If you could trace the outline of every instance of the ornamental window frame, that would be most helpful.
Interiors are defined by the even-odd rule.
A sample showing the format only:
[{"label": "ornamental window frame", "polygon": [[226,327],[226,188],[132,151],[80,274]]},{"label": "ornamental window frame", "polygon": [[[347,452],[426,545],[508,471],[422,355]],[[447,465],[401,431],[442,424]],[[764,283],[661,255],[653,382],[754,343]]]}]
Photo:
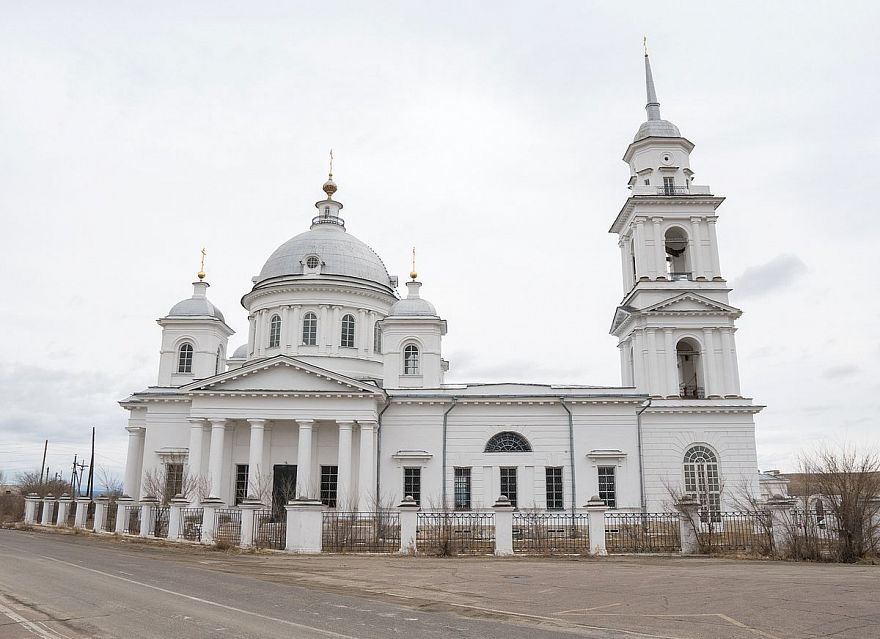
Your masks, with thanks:
[{"label": "ornamental window frame", "polygon": [[276,313],[271,316],[269,324],[268,348],[276,348],[280,347],[280,343],[282,322],[280,315]]},{"label": "ornamental window frame", "polygon": [[194,348],[192,342],[186,341],[178,346],[177,353],[177,374],[192,374],[193,361],[194,357]]},{"label": "ornamental window frame", "polygon": [[346,313],[342,318],[340,328],[340,346],[346,348],[355,348],[356,328],[356,321],[354,315],[350,313]]},{"label": "ornamental window frame", "polygon": [[415,342],[409,342],[404,345],[402,352],[403,354],[402,359],[403,375],[417,376],[421,374],[421,349]]}]

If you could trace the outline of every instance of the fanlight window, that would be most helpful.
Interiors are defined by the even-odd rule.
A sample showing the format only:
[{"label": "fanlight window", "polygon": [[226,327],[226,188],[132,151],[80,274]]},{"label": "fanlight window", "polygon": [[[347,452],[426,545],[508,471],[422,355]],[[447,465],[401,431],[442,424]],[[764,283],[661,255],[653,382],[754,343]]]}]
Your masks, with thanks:
[{"label": "fanlight window", "polygon": [[532,449],[528,441],[521,435],[515,432],[505,431],[492,436],[487,443],[484,450],[485,453],[520,452],[531,452]]},{"label": "fanlight window", "polygon": [[404,374],[409,375],[415,375],[419,374],[420,368],[420,355],[418,347],[413,344],[409,344],[404,349]]},{"label": "fanlight window", "polygon": [[355,347],[355,320],[354,316],[350,314],[345,314],[342,319],[340,345],[343,347]]},{"label": "fanlight window", "polygon": [[303,316],[302,333],[302,345],[313,346],[317,344],[317,316],[312,312],[308,312]]},{"label": "fanlight window", "polygon": [[188,374],[192,373],[193,351],[192,345],[188,343],[185,343],[180,346],[178,353],[178,363],[177,372]]},{"label": "fanlight window", "polygon": [[700,512],[702,522],[711,521],[715,522],[720,521],[720,504],[721,486],[717,455],[705,445],[694,445],[684,455],[684,466],[685,492],[696,496],[701,505]]},{"label": "fanlight window", "polygon": [[281,319],[279,315],[273,315],[270,321],[269,341],[268,346],[270,348],[275,348],[280,345],[281,323]]}]

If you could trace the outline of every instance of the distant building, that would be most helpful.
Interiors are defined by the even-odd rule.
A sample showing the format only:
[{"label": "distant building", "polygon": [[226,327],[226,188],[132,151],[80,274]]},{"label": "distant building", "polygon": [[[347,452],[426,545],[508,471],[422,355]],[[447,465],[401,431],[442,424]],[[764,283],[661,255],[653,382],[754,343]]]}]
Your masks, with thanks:
[{"label": "distant building", "polygon": [[[207,296],[208,284],[200,272],[192,297],[179,302],[158,322],[162,329],[158,383],[120,402],[130,415],[125,493],[144,497],[143,476],[162,468],[173,493],[186,476],[199,478],[204,491],[233,505],[251,493],[278,505],[292,494],[320,498],[330,507],[367,510],[412,496],[425,508],[486,509],[504,494],[520,508],[577,509],[596,494],[614,509],[656,511],[670,506],[673,492],[695,493],[712,510],[732,508],[735,487],[758,493],[754,415],[762,409],[741,393],[734,333],[741,311],[729,304],[730,289],[722,274],[716,234],[717,210],[724,198],[695,183],[689,155],[695,146],[661,115],[646,54],[647,116],[622,158],[630,165],[629,195],[611,225],[621,251],[623,297],[613,316],[611,332],[618,340],[623,383],[620,387],[526,383],[447,384],[441,343],[448,324],[422,294],[414,271],[402,299],[378,254],[346,230],[331,173],[309,230],[286,241],[269,257],[241,300],[250,322],[248,340],[229,354],[228,340],[234,332]],[[526,340],[569,340],[573,357],[582,357],[577,336],[550,335],[542,318],[563,310],[525,294],[500,311],[498,321],[520,324]],[[571,295],[589,295],[589,280],[574,278]],[[539,249],[530,259],[544,261]]]}]

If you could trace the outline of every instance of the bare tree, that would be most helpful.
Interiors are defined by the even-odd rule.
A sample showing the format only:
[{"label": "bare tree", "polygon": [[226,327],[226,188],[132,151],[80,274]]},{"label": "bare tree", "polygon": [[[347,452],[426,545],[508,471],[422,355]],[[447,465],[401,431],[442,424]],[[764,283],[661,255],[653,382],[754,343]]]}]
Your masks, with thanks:
[{"label": "bare tree", "polygon": [[31,493],[35,493],[41,497],[46,497],[49,493],[56,497],[66,494],[72,494],[71,485],[66,481],[62,479],[51,479],[47,481],[40,482],[41,477],[39,472],[26,472],[18,474],[17,483],[22,494],[26,495]]},{"label": "bare tree", "polygon": [[103,494],[111,499],[115,499],[122,495],[123,491],[123,482],[118,476],[110,471],[105,467],[99,466],[97,470],[97,483],[101,488]]},{"label": "bare tree", "polygon": [[198,477],[186,472],[183,461],[161,464],[145,472],[142,481],[142,493],[157,498],[162,505],[166,505],[178,494],[190,499],[196,496],[200,501],[210,492],[206,483]]},{"label": "bare tree", "polygon": [[838,543],[836,560],[844,562],[852,562],[877,550],[876,541],[878,534],[878,517],[880,490],[880,455],[875,451],[860,452],[850,445],[836,449],[824,447],[813,453],[801,455],[800,469],[807,483],[805,495],[820,495],[823,509],[827,510],[836,526]]}]

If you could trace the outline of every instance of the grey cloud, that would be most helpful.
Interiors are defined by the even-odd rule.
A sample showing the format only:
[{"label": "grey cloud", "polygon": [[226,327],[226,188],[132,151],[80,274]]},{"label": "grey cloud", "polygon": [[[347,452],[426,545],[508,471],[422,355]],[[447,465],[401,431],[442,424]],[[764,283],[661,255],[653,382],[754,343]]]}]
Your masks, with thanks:
[{"label": "grey cloud", "polygon": [[823,372],[823,377],[830,379],[844,378],[853,376],[860,371],[858,366],[850,364],[840,365],[827,368]]},{"label": "grey cloud", "polygon": [[772,291],[784,288],[793,283],[807,272],[807,266],[800,258],[793,254],[781,254],[766,263],[746,269],[733,283],[738,298],[756,297],[764,295]]}]

